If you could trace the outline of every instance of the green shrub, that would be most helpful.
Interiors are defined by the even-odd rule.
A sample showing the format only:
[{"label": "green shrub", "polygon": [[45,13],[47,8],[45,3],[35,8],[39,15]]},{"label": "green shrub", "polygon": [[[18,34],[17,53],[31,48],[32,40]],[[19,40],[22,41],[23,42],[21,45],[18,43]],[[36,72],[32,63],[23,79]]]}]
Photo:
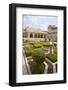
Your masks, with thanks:
[{"label": "green shrub", "polygon": [[40,74],[44,73],[45,65],[43,63],[38,65],[35,61],[31,61],[33,62],[29,62],[29,64],[31,71],[32,74]]},{"label": "green shrub", "polygon": [[39,41],[35,42],[37,41],[33,42],[30,42],[30,46],[31,45],[35,48],[41,48],[43,46],[48,46],[48,47],[52,46],[52,44],[51,46],[49,42],[45,42],[41,41],[43,42]]},{"label": "green shrub", "polygon": [[57,51],[54,51],[55,54],[57,54]]},{"label": "green shrub", "polygon": [[48,43],[43,43],[43,46],[46,46],[51,47],[52,45]]},{"label": "green shrub", "polygon": [[31,42],[29,40],[25,40],[24,43]]},{"label": "green shrub", "polygon": [[34,51],[33,49],[32,56],[33,60],[38,64],[44,63],[43,62],[45,59],[45,55],[43,51],[39,49],[35,49]]},{"label": "green shrub", "polygon": [[34,45],[35,42],[30,42],[30,45]]},{"label": "green shrub", "polygon": [[40,66],[36,65],[35,66],[34,68],[33,66],[32,73],[33,74],[40,74],[44,73],[45,65],[43,64],[39,65]]},{"label": "green shrub", "polygon": [[54,48],[54,53],[57,54],[57,48]]},{"label": "green shrub", "polygon": [[35,48],[41,48],[42,46],[42,44],[38,43],[36,43],[32,46]]},{"label": "green shrub", "polygon": [[32,52],[32,48],[25,47],[24,50],[26,57],[31,56]]},{"label": "green shrub", "polygon": [[47,58],[54,63],[55,62],[57,61],[57,55],[56,54],[48,53],[50,54],[46,55]]}]

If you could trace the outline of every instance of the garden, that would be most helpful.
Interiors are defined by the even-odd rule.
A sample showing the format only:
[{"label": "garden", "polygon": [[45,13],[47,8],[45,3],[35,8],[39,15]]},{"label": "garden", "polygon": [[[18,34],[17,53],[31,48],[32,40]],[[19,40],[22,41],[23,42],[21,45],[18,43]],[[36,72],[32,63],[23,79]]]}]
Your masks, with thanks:
[{"label": "garden", "polygon": [[[25,40],[24,43],[24,47],[23,47],[25,55],[27,58],[30,69],[32,74],[43,74],[46,66],[44,63],[46,58],[52,62],[53,63],[57,62],[57,50],[56,45],[55,47],[52,43],[51,45],[50,42],[40,41],[31,41]],[[52,47],[53,49],[53,54],[52,51]],[[28,59],[29,56],[30,59]]]}]

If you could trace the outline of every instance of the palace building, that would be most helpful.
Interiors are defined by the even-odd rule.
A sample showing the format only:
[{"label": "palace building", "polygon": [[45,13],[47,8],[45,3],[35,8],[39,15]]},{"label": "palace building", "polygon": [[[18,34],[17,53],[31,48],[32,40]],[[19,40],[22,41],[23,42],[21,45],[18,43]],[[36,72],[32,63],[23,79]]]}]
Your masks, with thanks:
[{"label": "palace building", "polygon": [[47,36],[49,41],[52,41],[57,42],[57,27],[53,25],[54,26],[49,25],[48,27]]},{"label": "palace building", "polygon": [[56,43],[57,39],[57,28],[58,27],[54,26],[49,25],[48,28],[49,29],[45,31],[43,30],[31,27],[28,27],[23,30],[23,36],[24,40],[38,41],[55,41]]}]

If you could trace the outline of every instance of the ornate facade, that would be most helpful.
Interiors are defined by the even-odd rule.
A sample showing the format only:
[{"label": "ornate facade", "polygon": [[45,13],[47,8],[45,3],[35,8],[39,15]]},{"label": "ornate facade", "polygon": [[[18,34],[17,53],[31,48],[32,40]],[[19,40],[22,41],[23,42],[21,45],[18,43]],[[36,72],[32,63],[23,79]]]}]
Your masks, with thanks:
[{"label": "ornate facade", "polygon": [[57,42],[57,27],[53,25],[54,26],[49,25],[48,27],[47,36],[49,41]]},{"label": "ornate facade", "polygon": [[57,39],[57,27],[53,26],[50,25],[48,28],[48,30],[46,31],[43,30],[30,27],[28,27],[24,29],[23,34],[24,40],[28,40],[37,41],[55,41],[56,43]]}]

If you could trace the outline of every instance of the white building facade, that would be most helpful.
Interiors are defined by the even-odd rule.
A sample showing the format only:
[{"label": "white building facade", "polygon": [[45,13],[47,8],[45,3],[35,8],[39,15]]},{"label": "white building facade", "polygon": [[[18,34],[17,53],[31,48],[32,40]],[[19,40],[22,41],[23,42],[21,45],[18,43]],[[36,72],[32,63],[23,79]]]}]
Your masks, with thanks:
[{"label": "white building facade", "polygon": [[39,41],[45,41],[47,38],[47,32],[42,31],[39,29],[34,28],[30,27],[32,28],[28,27],[24,30],[23,34],[24,40]]},{"label": "white building facade", "polygon": [[23,31],[23,36],[24,40],[38,41],[52,41],[56,42],[57,40],[57,27],[53,26],[49,26],[47,31],[46,31],[40,29],[29,27],[25,28]]}]

